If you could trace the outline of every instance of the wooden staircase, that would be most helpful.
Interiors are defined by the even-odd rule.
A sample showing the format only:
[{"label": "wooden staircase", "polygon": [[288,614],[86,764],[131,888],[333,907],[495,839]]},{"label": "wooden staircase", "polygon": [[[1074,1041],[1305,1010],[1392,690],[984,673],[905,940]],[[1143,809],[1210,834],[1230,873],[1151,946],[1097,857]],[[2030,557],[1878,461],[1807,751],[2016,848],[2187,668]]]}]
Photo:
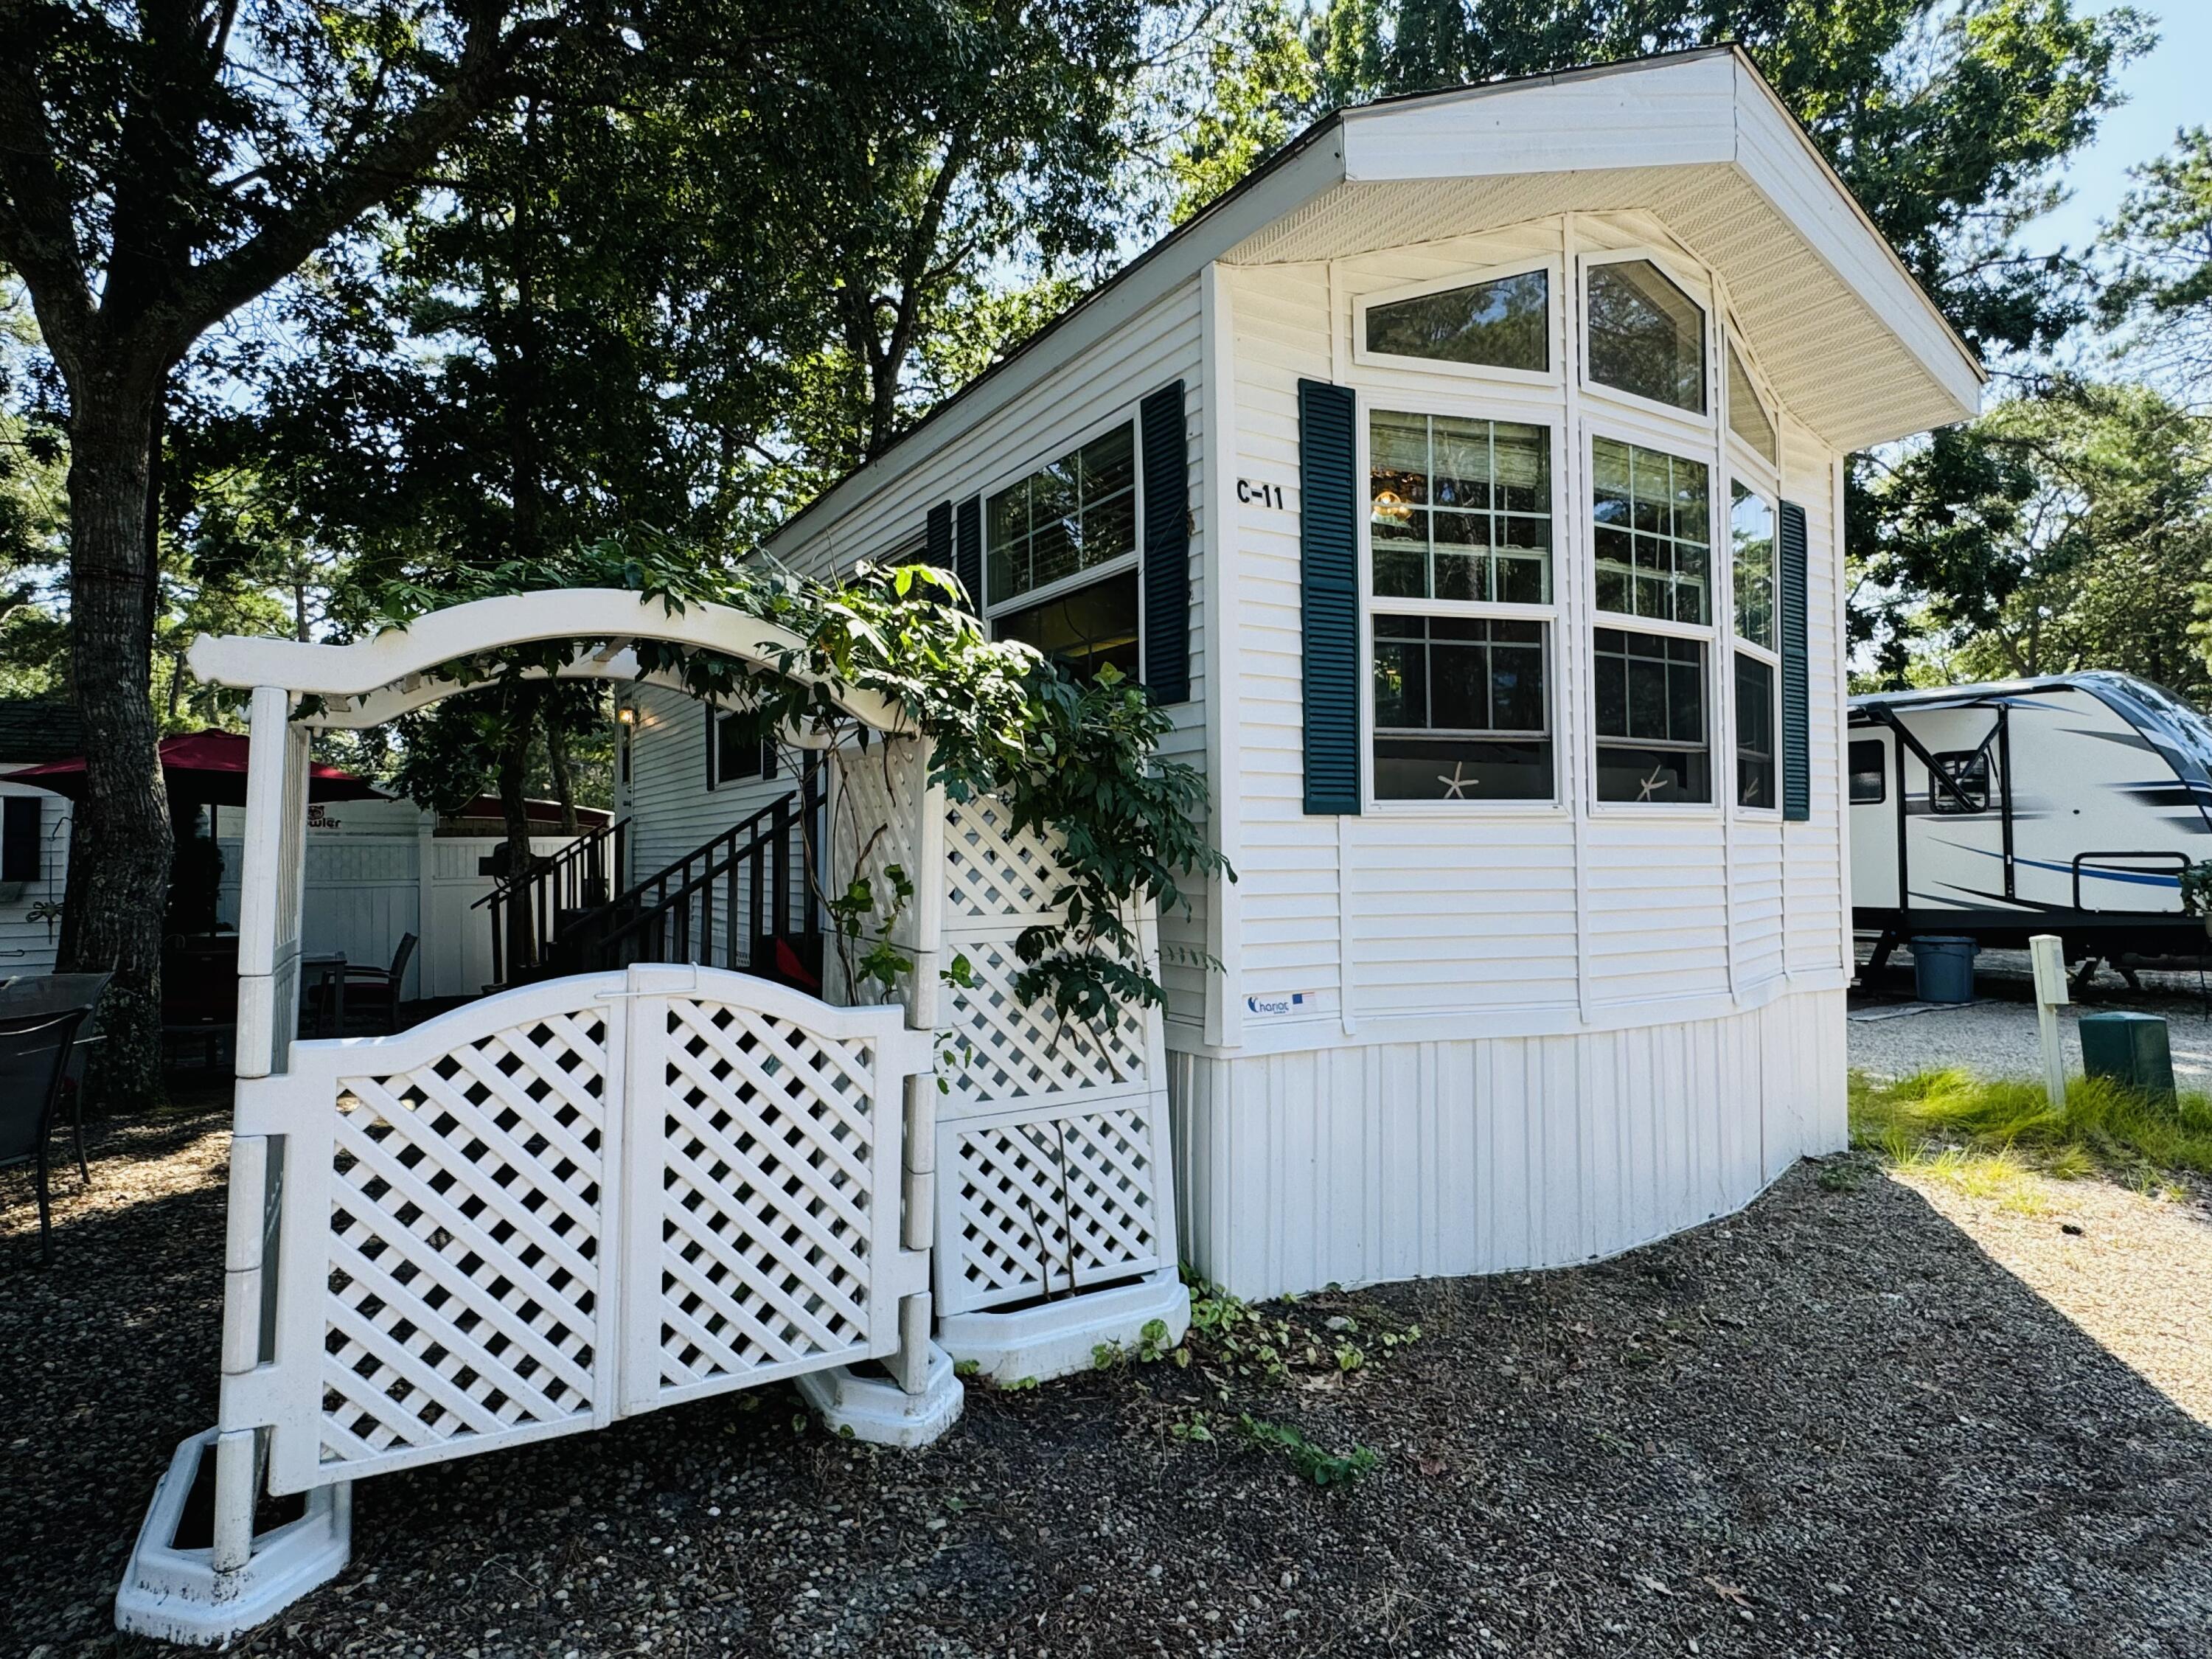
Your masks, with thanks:
[{"label": "wooden staircase", "polygon": [[[689,963],[750,973],[818,994],[823,965],[823,931],[811,865],[825,829],[822,769],[809,765],[799,787],[623,890],[596,903],[540,905],[534,911],[535,959],[507,975],[502,915],[494,902],[495,969],[503,984],[620,969],[635,963]],[[550,871],[532,874],[557,900],[564,891]]]}]

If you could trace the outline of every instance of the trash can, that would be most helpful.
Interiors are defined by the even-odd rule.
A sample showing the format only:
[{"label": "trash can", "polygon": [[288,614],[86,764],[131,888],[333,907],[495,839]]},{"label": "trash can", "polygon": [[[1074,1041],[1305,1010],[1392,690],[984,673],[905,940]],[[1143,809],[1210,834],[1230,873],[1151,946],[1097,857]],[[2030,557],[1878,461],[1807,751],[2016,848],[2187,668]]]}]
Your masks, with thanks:
[{"label": "trash can", "polygon": [[2136,1012],[2111,1012],[2083,1015],[2079,1026],[2086,1074],[2092,1077],[2104,1077],[2141,1092],[2170,1097],[2176,1092],[2166,1023],[2163,1018]]},{"label": "trash can", "polygon": [[1917,995],[1923,1001],[1952,1004],[1970,1003],[1973,997],[1973,965],[1979,946],[1972,938],[1948,936],[1919,936],[1911,939]]}]

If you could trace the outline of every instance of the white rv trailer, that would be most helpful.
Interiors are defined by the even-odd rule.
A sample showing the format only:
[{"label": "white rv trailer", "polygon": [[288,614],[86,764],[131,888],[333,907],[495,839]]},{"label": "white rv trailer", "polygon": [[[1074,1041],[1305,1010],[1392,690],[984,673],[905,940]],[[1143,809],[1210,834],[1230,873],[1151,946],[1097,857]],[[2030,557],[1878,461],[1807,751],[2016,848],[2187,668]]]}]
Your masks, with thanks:
[{"label": "white rv trailer", "polygon": [[2207,945],[2203,921],[2182,912],[2179,876],[2190,864],[2212,857],[2212,724],[2183,697],[2116,672],[2087,672],[1986,684],[1871,695],[1851,699],[1848,750],[1853,919],[1857,930],[1879,932],[1875,968],[1895,944],[1917,933],[1963,935],[1997,947],[2020,947],[2032,933],[2057,933],[2071,961],[2202,956]]}]

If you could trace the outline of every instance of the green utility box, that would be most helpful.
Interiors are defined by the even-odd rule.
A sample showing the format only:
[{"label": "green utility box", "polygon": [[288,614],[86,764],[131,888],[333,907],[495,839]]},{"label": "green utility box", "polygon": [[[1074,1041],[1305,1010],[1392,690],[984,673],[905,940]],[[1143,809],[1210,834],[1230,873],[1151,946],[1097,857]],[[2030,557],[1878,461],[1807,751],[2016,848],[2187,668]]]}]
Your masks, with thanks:
[{"label": "green utility box", "polygon": [[2146,1093],[2172,1097],[2176,1090],[2166,1019],[2133,1011],[2085,1014],[2079,1024],[2085,1072],[2090,1077],[2103,1077]]}]

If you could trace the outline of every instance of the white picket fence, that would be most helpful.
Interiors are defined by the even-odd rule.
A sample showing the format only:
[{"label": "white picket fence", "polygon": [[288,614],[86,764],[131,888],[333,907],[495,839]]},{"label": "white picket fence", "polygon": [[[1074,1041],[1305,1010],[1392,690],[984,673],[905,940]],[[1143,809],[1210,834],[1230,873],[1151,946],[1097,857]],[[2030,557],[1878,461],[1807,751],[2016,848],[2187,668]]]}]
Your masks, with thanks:
[{"label": "white picket fence", "polygon": [[240,1135],[269,1138],[277,1222],[259,1364],[228,1380],[226,1418],[270,1425],[269,1486],[286,1492],[573,1431],[702,1395],[891,1354],[900,1345],[899,1298],[927,1289],[927,1252],[903,1248],[901,1214],[903,1079],[930,1066],[929,1035],[908,1031],[897,1006],[838,1007],[759,980],[711,969],[637,966],[624,972],[563,978],[494,995],[392,1038],[294,1043],[285,1074],[240,1082]]}]

